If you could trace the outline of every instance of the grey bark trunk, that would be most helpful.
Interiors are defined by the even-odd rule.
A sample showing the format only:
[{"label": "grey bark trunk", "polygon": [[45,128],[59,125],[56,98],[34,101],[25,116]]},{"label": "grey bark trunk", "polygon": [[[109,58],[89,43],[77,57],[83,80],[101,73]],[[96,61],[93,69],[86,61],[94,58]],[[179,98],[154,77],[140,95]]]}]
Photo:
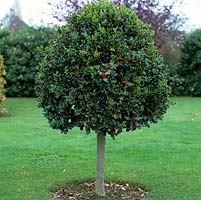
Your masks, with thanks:
[{"label": "grey bark trunk", "polygon": [[105,196],[104,178],[104,160],[105,144],[105,135],[103,134],[97,134],[97,152],[96,169],[96,193],[100,196]]}]

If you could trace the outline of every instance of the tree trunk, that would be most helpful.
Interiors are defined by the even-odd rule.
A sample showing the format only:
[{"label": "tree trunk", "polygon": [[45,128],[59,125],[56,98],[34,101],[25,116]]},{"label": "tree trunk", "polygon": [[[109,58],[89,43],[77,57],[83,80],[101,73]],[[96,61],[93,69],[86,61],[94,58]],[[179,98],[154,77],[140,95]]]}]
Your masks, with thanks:
[{"label": "tree trunk", "polygon": [[96,169],[96,193],[100,196],[105,196],[104,178],[104,160],[105,144],[105,135],[103,134],[97,134],[97,152]]}]

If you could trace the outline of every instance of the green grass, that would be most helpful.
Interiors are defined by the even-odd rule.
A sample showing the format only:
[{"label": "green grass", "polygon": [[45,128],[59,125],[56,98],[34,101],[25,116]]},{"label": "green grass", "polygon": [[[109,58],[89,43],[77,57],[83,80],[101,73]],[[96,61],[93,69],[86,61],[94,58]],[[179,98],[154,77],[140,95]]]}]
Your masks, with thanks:
[{"label": "green grass", "polygon": [[[81,132],[77,129],[73,129],[70,134],[64,135],[57,131],[50,129],[46,119],[41,115],[41,110],[37,108],[37,99],[12,98],[7,100],[8,115],[0,118],[0,200],[49,200],[48,192],[57,186],[73,181],[80,181],[90,179],[94,179],[95,175],[96,138],[94,133],[88,136]],[[201,98],[171,98],[176,104],[170,108],[163,121],[155,125],[152,125],[150,129],[146,128],[140,130],[133,133],[123,133],[113,141],[108,135],[106,143],[106,152],[105,175],[106,179],[116,179],[139,183],[144,185],[151,190],[151,195],[146,199],[155,200],[200,200],[201,187]]]}]

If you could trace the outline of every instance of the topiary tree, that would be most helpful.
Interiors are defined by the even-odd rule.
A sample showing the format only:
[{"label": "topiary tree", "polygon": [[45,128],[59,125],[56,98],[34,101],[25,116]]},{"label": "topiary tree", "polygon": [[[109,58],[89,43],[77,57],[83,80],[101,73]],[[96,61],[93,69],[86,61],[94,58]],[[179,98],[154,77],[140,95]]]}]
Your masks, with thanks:
[{"label": "topiary tree", "polygon": [[182,47],[182,53],[180,62],[180,66],[178,70],[178,74],[184,79],[183,90],[183,94],[187,95],[196,96],[201,96],[201,46],[201,29],[197,29],[191,33],[186,35],[183,42]]},{"label": "topiary tree", "polygon": [[[0,104],[1,106],[4,100],[5,100],[4,91],[5,77],[6,73],[5,71],[5,67],[3,63],[3,58],[0,54]],[[1,109],[0,112],[1,114]]]},{"label": "topiary tree", "polygon": [[74,127],[78,127],[83,130],[88,134],[93,130],[97,135],[97,157],[96,190],[98,195],[105,196],[104,185],[104,159],[105,137],[107,133],[114,138],[124,130],[129,131],[133,131],[144,126],[149,126],[150,123],[156,123],[166,111],[168,106],[166,69],[154,46],[153,35],[148,26],[138,19],[134,12],[122,5],[116,7],[110,2],[100,1],[86,5],[79,14],[74,13],[70,18],[68,23],[57,31],[56,38],[52,41],[50,46],[42,50],[44,59],[39,68],[37,90],[38,90],[40,105],[52,128],[61,130],[64,134]]}]

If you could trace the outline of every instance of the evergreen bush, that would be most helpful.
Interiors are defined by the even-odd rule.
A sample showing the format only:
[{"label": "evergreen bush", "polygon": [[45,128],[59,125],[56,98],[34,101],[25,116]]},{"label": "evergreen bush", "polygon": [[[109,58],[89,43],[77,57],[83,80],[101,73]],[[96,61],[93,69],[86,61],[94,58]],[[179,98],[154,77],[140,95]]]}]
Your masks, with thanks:
[{"label": "evergreen bush", "polygon": [[76,126],[86,130],[88,134],[92,129],[98,133],[110,134],[113,137],[121,132],[124,128],[129,131],[144,126],[149,126],[150,122],[157,122],[165,112],[167,108],[167,71],[154,46],[153,37],[153,33],[146,24],[140,21],[132,11],[122,6],[115,7],[110,3],[99,3],[95,4],[93,3],[85,7],[80,14],[73,14],[70,19],[67,25],[58,29],[56,36],[49,47],[45,48],[43,52],[44,59],[40,66],[39,70],[38,79],[40,100],[46,116],[49,120],[50,125],[66,133],[70,129]]},{"label": "evergreen bush", "polygon": [[180,77],[184,79],[183,90],[183,94],[186,95],[197,96],[201,96],[201,29],[197,29],[191,33],[186,35],[183,42],[182,49],[182,53],[181,57],[180,66],[178,70],[178,75],[179,73]]},{"label": "evergreen bush", "polygon": [[25,96],[29,97],[31,96],[35,96],[34,85],[35,85],[36,67],[40,61],[40,55],[38,52],[37,47],[41,45],[47,46],[48,42],[52,35],[52,31],[47,28],[33,29],[35,28],[26,28],[15,32],[11,32],[6,29],[0,30],[0,53],[4,56],[4,60],[6,68],[7,75],[5,89],[6,87],[6,96],[13,96],[11,97],[20,96]]}]

